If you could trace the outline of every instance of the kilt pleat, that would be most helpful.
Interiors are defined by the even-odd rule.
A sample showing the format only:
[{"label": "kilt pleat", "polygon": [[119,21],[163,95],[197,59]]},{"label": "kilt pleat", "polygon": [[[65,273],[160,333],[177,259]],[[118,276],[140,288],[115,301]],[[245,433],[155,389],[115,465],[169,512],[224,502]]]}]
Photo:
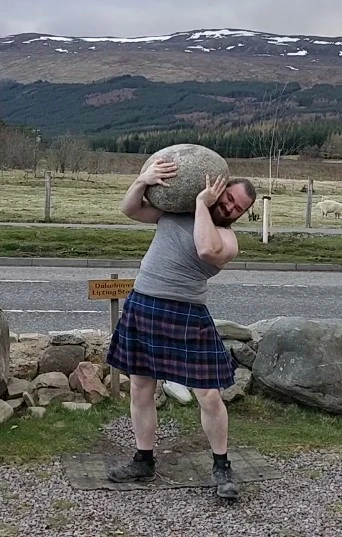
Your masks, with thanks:
[{"label": "kilt pleat", "polygon": [[226,388],[234,384],[234,372],[238,364],[225,347],[217,331],[213,320],[206,306],[201,304],[195,304],[151,297],[137,292],[133,290],[124,302],[123,311],[112,336],[106,362],[130,375],[147,376],[156,379],[173,381],[188,387],[207,389],[214,388]]}]

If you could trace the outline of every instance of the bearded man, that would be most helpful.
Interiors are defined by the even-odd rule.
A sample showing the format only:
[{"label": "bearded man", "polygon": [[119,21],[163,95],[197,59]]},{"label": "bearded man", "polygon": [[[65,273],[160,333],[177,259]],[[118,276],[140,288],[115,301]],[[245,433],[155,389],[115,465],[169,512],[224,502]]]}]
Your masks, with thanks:
[{"label": "bearded man", "polygon": [[154,207],[143,198],[147,186],[159,184],[172,189],[172,178],[177,175],[177,165],[159,159],[135,180],[123,198],[122,213],[139,222],[157,224],[155,236],[143,260],[132,291],[125,301],[122,314],[112,337],[107,359],[110,365],[127,373],[131,382],[131,417],[136,440],[136,452],[132,460],[112,468],[107,478],[114,482],[149,481],[154,480],[156,459],[153,451],[157,421],[157,415],[154,396],[158,379],[172,381],[191,388],[201,408],[201,424],[210,444],[213,455],[212,477],[217,486],[217,494],[228,499],[237,499],[239,488],[227,456],[228,432],[228,414],[220,394],[220,388],[229,388],[234,382],[234,374],[237,364],[225,348],[206,305],[207,281],[238,255],[238,244],[231,225],[253,205],[257,194],[253,185],[248,179],[229,179],[219,176],[212,185],[207,175],[205,189],[197,195],[195,214],[166,213]]}]

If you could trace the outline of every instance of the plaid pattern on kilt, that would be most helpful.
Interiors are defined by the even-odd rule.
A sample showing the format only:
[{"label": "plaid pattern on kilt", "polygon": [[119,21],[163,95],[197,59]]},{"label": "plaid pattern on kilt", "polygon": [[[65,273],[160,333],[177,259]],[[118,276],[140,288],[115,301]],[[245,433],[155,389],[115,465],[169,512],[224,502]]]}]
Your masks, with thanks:
[{"label": "plaid pattern on kilt", "polygon": [[238,364],[228,352],[216,330],[213,320],[206,306],[152,297],[138,293],[133,290],[125,301],[121,317],[112,336],[107,358],[109,364],[131,375],[147,376],[156,379],[172,381],[190,387],[207,389],[212,388],[226,388],[234,384],[234,372]]}]

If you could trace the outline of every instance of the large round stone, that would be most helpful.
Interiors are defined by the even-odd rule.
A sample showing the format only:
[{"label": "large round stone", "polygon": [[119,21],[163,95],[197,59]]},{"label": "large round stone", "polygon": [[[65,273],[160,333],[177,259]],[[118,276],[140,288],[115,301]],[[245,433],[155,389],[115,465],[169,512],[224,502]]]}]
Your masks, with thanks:
[{"label": "large round stone", "polygon": [[149,166],[159,158],[163,158],[167,162],[174,162],[178,167],[177,177],[165,181],[171,184],[169,188],[159,185],[154,185],[146,188],[146,197],[152,205],[166,212],[173,212],[177,213],[192,212],[195,210],[195,203],[197,195],[205,188],[205,177],[207,173],[213,181],[219,174],[228,177],[229,170],[227,162],[219,155],[215,152],[203,146],[192,144],[180,144],[167,147],[150,156],[141,169],[141,173],[145,171]]}]

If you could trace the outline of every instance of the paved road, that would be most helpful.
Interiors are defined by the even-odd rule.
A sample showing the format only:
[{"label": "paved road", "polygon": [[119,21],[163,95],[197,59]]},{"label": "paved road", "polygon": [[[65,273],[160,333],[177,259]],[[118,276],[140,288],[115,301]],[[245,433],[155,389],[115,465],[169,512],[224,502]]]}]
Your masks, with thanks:
[{"label": "paved road", "polygon": [[[155,225],[143,224],[94,224],[52,223],[48,224],[42,223],[8,222],[10,223],[0,222],[0,226],[21,227],[35,227],[72,228],[82,228],[105,229],[131,229],[142,230],[155,229]],[[340,228],[306,228],[302,227],[290,228],[280,228],[275,227],[272,229],[273,233],[304,233],[313,234],[336,235],[342,235],[342,222]],[[262,228],[262,223],[258,227],[244,226],[234,226],[234,231],[257,232],[261,232]]]},{"label": "paved road", "polygon": [[[9,320],[11,332],[45,332],[51,330],[66,330],[78,328],[98,328],[106,330],[109,322],[108,301],[89,301],[87,297],[87,279],[108,278],[109,271],[104,269],[57,268],[32,267],[0,267],[0,307],[5,310]],[[242,271],[223,271],[213,279],[209,285],[208,305],[215,318],[226,318],[243,323],[249,323],[279,315],[295,315],[315,317],[342,317],[342,273],[302,273]],[[135,277],[136,269],[119,270],[119,277]]]}]

